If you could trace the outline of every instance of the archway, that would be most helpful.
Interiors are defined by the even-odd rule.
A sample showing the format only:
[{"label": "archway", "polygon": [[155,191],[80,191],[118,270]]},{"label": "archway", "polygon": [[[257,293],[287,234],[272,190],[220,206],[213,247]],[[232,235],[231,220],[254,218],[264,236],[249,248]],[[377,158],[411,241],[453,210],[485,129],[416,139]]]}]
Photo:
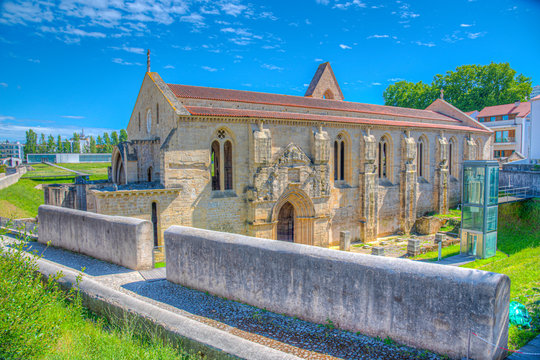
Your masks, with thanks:
[{"label": "archway", "polygon": [[305,192],[298,188],[288,188],[283,194],[274,206],[272,213],[273,233],[273,238],[280,240],[287,237],[287,241],[293,241],[297,243],[312,245],[314,244],[313,237],[314,229],[315,211],[313,202]]},{"label": "archway", "polygon": [[294,209],[290,202],[286,202],[281,208],[279,212],[278,218],[277,229],[277,240],[285,241],[290,242],[294,242],[294,216],[295,218]]}]

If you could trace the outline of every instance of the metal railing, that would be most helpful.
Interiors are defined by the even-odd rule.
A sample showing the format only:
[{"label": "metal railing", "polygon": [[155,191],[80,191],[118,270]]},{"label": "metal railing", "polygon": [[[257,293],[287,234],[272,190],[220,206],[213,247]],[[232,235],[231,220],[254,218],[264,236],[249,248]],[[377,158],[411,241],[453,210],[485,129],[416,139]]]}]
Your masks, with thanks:
[{"label": "metal railing", "polygon": [[515,142],[515,137],[505,137],[507,138],[495,139],[495,143],[497,144],[504,143],[511,143]]},{"label": "metal railing", "polygon": [[515,187],[511,185],[499,187],[499,203],[503,203],[522,200],[538,196],[535,192],[531,187]]}]

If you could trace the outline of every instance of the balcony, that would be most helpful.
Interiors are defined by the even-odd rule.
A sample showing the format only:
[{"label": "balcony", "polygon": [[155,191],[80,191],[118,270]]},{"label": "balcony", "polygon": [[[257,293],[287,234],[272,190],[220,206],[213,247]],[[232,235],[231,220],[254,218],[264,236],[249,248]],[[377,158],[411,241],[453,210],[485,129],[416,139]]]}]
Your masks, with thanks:
[{"label": "balcony", "polygon": [[504,138],[501,138],[497,139],[496,137],[495,142],[497,144],[510,143],[514,143],[515,141],[515,137],[508,137]]}]

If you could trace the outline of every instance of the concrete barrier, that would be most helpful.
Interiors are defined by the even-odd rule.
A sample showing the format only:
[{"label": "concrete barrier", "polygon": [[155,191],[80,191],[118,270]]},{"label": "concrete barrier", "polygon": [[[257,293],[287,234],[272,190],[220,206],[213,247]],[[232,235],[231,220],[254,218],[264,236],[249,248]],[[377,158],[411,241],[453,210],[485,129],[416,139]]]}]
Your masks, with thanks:
[{"label": "concrete barrier", "polygon": [[149,221],[126,217],[104,215],[71,209],[47,205],[41,205],[38,210],[39,228],[38,242],[45,243],[50,241],[51,245],[91,256],[95,258],[137,270],[153,268],[152,258],[153,240],[152,225]]},{"label": "concrete barrier", "polygon": [[6,174],[4,177],[0,178],[0,189],[3,189],[14,184],[18,182],[21,177],[26,173],[26,168],[22,167],[24,168],[16,169],[18,170],[14,173],[9,175]]},{"label": "concrete barrier", "polygon": [[[487,341],[506,347],[508,335],[508,317],[510,281],[506,275],[414,261],[357,254],[303,245],[185,227],[173,226],[164,232],[167,263],[167,279],[172,282],[234,300],[317,323],[326,323],[330,320],[339,328],[372,336],[389,337],[398,342],[459,358],[468,355],[469,331],[473,331]],[[482,342],[474,336],[471,340],[469,356],[476,359],[503,359],[505,351]]]}]

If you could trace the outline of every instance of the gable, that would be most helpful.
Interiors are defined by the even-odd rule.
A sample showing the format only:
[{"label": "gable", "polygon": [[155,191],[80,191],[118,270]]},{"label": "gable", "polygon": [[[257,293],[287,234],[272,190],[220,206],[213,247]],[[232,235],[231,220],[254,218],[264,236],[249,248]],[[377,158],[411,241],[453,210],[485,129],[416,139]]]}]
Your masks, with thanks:
[{"label": "gable", "polygon": [[344,97],[339,86],[329,62],[327,62],[320,65],[317,70],[305,94],[306,97],[310,97],[323,99],[344,100]]}]

